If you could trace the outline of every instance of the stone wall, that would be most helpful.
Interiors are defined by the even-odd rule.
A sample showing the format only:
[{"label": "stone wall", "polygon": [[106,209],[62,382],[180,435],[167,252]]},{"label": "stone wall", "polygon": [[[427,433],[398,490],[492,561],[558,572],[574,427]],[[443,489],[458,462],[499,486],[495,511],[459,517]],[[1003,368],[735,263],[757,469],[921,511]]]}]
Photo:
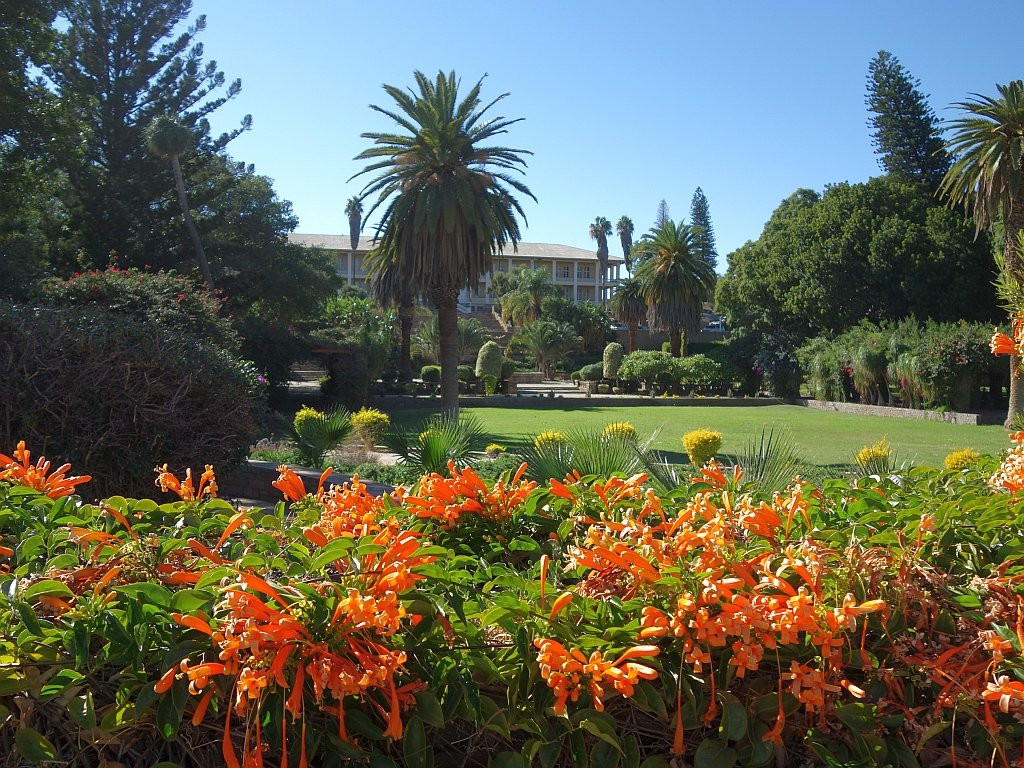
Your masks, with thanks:
[{"label": "stone wall", "polygon": [[[274,503],[282,500],[282,494],[271,485],[278,478],[278,465],[273,462],[249,460],[241,466],[222,475],[218,475],[219,494],[222,498],[233,499],[243,499]],[[292,466],[291,468],[301,477],[308,491],[315,493],[322,471]],[[391,492],[394,488],[380,483],[366,482],[367,488],[370,493],[376,496]],[[352,476],[334,472],[325,482],[325,486],[339,485],[349,481]]]},{"label": "stone wall", "polygon": [[887,417],[892,418],[940,421],[956,424],[977,425],[984,422],[978,414],[955,412],[942,412],[885,406],[869,405],[807,399],[798,399],[796,404],[817,410],[844,413]]}]

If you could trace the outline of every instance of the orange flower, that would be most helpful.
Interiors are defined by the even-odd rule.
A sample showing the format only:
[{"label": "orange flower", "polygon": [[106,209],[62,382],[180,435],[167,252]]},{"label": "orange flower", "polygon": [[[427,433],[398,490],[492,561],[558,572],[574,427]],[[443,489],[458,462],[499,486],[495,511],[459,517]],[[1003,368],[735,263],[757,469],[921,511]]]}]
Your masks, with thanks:
[{"label": "orange flower", "polygon": [[294,502],[302,500],[307,494],[302,480],[295,472],[284,465],[278,467],[279,476],[277,480],[272,482],[272,486],[276,488],[282,492],[286,500]]},{"label": "orange flower", "polygon": [[527,466],[523,463],[507,484],[503,479],[498,481],[490,489],[470,467],[459,471],[454,462],[448,462],[449,477],[444,477],[436,472],[421,479],[417,496],[406,496],[403,501],[418,517],[437,521],[446,529],[454,528],[466,513],[497,522],[508,520],[538,485],[534,482],[521,480]]},{"label": "orange flower", "polygon": [[1000,711],[1008,713],[1011,701],[1024,701],[1024,684],[1005,675],[999,677],[995,683],[988,683],[987,688],[982,694],[984,702],[998,701]]},{"label": "orange flower", "polygon": [[18,442],[13,458],[0,453],[0,481],[5,480],[34,489],[53,499],[57,499],[75,494],[75,486],[91,481],[91,476],[66,477],[71,465],[67,463],[50,472],[51,463],[41,456],[33,466],[31,462],[31,453],[26,448],[25,440]]},{"label": "orange flower", "polygon": [[194,484],[191,467],[186,470],[185,480],[181,481],[172,473],[168,469],[166,464],[153,470],[158,474],[155,483],[163,492],[174,492],[182,501],[191,502],[202,500],[204,496],[214,499],[217,495],[218,489],[212,465],[207,465],[200,479],[197,489]]},{"label": "orange flower", "polygon": [[635,683],[641,679],[652,680],[658,677],[657,671],[645,665],[636,663],[632,659],[659,655],[659,649],[655,646],[636,646],[625,651],[614,661],[605,661],[600,651],[594,651],[588,658],[578,649],[568,650],[554,639],[538,638],[533,642],[538,651],[537,659],[542,677],[555,694],[554,713],[562,716],[569,701],[576,702],[585,686],[589,690],[594,708],[602,712],[604,708],[603,698],[608,687],[626,697],[633,696]]}]

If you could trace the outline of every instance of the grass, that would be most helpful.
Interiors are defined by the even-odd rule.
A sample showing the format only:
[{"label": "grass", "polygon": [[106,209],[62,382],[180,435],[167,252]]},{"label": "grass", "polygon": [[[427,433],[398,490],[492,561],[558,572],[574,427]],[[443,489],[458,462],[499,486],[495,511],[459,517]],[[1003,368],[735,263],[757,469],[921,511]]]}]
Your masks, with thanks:
[{"label": "grass", "polygon": [[[679,438],[686,432],[699,427],[708,427],[723,432],[722,454],[739,451],[751,437],[759,436],[764,427],[787,427],[792,434],[802,461],[819,466],[850,465],[859,449],[886,436],[898,461],[941,467],[945,454],[960,448],[972,448],[982,453],[994,454],[1009,446],[1007,434],[1000,426],[957,425],[938,422],[823,412],[797,406],[780,405],[751,407],[679,406],[592,407],[482,408],[463,409],[481,420],[495,442],[511,447],[546,429],[600,428],[611,421],[628,421],[636,427],[642,438],[657,433],[651,446],[669,454],[671,459],[680,463],[687,461]],[[416,424],[436,409],[417,408],[397,411],[391,417],[399,424]]]}]

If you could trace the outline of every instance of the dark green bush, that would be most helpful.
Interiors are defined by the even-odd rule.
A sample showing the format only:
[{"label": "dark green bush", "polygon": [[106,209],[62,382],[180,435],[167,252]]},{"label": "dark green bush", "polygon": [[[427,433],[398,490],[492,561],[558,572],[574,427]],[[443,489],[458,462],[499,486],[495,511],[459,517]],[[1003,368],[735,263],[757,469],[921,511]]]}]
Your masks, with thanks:
[{"label": "dark green bush", "polygon": [[503,354],[500,346],[495,341],[487,341],[481,347],[478,353],[475,371],[475,375],[479,378],[483,378],[488,375],[498,378],[501,374],[503,366]]},{"label": "dark green bush", "polygon": [[721,364],[702,354],[693,354],[680,359],[678,365],[679,382],[686,385],[713,385],[723,382],[723,368]]},{"label": "dark green bush", "polygon": [[604,366],[602,362],[597,362],[581,367],[580,372],[582,380],[589,381],[598,381],[602,380],[604,371]]},{"label": "dark green bush", "polygon": [[0,445],[14,445],[21,438],[59,462],[70,461],[77,470],[94,475],[86,491],[91,495],[154,495],[152,468],[165,463],[176,469],[212,463],[221,471],[244,459],[257,428],[257,404],[265,393],[254,368],[222,348],[154,322],[84,307],[14,306],[0,307],[0,427]]},{"label": "dark green bush", "polygon": [[441,369],[439,365],[427,365],[422,367],[420,377],[423,382],[428,383],[440,383]]},{"label": "dark green bush", "polygon": [[458,365],[458,379],[463,382],[468,383],[472,382],[475,378],[474,368],[469,365]]}]

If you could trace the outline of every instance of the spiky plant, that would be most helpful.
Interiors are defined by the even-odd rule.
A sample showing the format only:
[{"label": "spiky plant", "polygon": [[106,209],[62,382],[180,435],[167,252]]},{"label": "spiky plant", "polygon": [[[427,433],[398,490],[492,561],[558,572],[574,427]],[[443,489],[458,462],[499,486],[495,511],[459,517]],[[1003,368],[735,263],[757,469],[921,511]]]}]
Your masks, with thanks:
[{"label": "spiky plant", "polygon": [[290,436],[302,465],[317,468],[322,467],[328,452],[337,448],[351,436],[353,429],[349,412],[341,406],[322,412],[312,408],[305,407],[295,414]]},{"label": "spiky plant", "polygon": [[539,482],[545,482],[552,478],[561,480],[571,472],[579,472],[582,476],[593,475],[603,477],[615,475],[631,475],[642,469],[641,456],[647,445],[639,446],[633,441],[602,439],[601,430],[576,430],[565,433],[565,441],[535,441],[527,437],[523,439],[523,447],[517,451],[517,456],[527,463],[527,476]]},{"label": "spiky plant", "polygon": [[451,417],[443,414],[438,414],[430,417],[413,429],[395,429],[386,433],[382,439],[383,445],[399,456],[403,464],[414,467],[424,473],[446,473],[449,460],[461,467],[471,464],[471,454],[482,451],[489,440],[480,421],[472,416]]},{"label": "spiky plant", "polygon": [[759,436],[750,438],[739,453],[732,457],[732,461],[744,470],[744,480],[765,493],[781,492],[793,482],[800,469],[801,465],[792,433],[786,427],[773,427],[763,428]]}]

